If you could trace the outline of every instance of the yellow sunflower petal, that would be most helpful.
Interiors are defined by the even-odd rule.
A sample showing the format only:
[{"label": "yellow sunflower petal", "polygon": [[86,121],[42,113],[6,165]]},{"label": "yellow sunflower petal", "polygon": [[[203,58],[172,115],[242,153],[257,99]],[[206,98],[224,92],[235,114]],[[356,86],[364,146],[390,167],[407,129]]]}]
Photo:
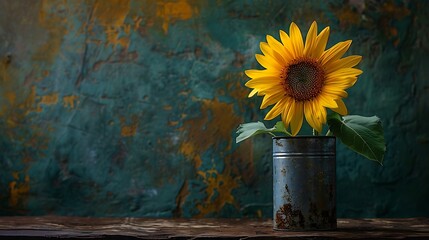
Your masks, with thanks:
[{"label": "yellow sunflower petal", "polygon": [[348,96],[347,92],[342,88],[340,88],[336,86],[325,85],[323,89],[323,94],[335,99],[344,98]]},{"label": "yellow sunflower petal", "polygon": [[280,71],[270,71],[266,69],[264,70],[249,69],[251,70],[245,70],[245,73],[248,77],[253,78],[263,77],[270,76],[278,76],[280,73]]},{"label": "yellow sunflower petal", "polygon": [[[284,107],[283,105],[283,110],[281,114],[281,118],[283,123],[284,123],[286,129],[289,128],[289,127],[293,112],[294,104],[295,100],[294,102],[291,98],[289,101],[285,102]],[[292,112],[292,114],[289,114],[289,112]]]},{"label": "yellow sunflower petal", "polygon": [[357,77],[344,77],[340,78],[332,78],[325,80],[325,84],[326,86],[335,87],[341,89],[345,89],[349,88],[355,84],[357,80]]},{"label": "yellow sunflower petal", "polygon": [[313,119],[316,121],[317,125],[315,129],[320,133],[322,130],[323,125],[326,121],[326,108],[320,105],[318,101],[313,101],[313,112],[315,113],[315,117]]},{"label": "yellow sunflower petal", "polygon": [[245,83],[245,87],[246,86],[250,88],[257,88],[265,86],[271,86],[281,84],[281,80],[277,77],[273,77],[269,76],[268,77],[264,77],[256,78],[250,80]]},{"label": "yellow sunflower petal", "polygon": [[265,120],[271,120],[273,119],[282,113],[284,107],[283,107],[285,102],[286,102],[284,97],[283,99],[282,99],[274,105],[272,109],[267,113],[264,119]]},{"label": "yellow sunflower petal", "polygon": [[283,68],[283,66],[273,58],[268,55],[269,56],[265,56],[260,54],[256,54],[255,56],[257,61],[265,68],[270,70],[273,69],[278,70],[282,70]]},{"label": "yellow sunflower petal", "polygon": [[282,58],[285,63],[291,60],[290,54],[286,51],[285,47],[277,40],[273,37],[269,35],[266,36],[267,42],[268,44],[273,51],[277,51],[277,52],[281,58]]},{"label": "yellow sunflower petal", "polygon": [[317,24],[314,20],[313,23],[311,25],[306,37],[306,40],[304,48],[304,56],[309,57],[311,57],[311,54],[315,51],[312,49],[314,49],[316,41],[317,33]]},{"label": "yellow sunflower petal", "polygon": [[337,99],[339,100],[336,100],[338,107],[336,108],[330,108],[334,111],[338,113],[343,116],[348,114],[348,112],[346,106],[342,100],[341,99]]},{"label": "yellow sunflower petal", "polygon": [[338,70],[325,75],[326,79],[334,78],[347,77],[355,77],[363,73],[363,71],[359,69],[353,68],[342,68]]},{"label": "yellow sunflower petal", "polygon": [[326,108],[321,106],[319,109],[319,111],[320,109],[319,114],[321,118],[321,125],[322,125],[327,122],[327,112]]},{"label": "yellow sunflower petal", "polygon": [[254,89],[249,93],[248,98],[254,97],[253,96],[259,91],[257,89]]},{"label": "yellow sunflower petal", "polygon": [[335,100],[336,99],[334,99],[323,94],[319,94],[319,97],[318,95],[317,99],[320,103],[322,106],[332,108],[337,108],[338,106]]},{"label": "yellow sunflower petal", "polygon": [[261,64],[264,68],[272,70],[270,69],[272,69],[281,71],[283,68],[283,66],[273,58],[268,55],[269,56],[265,56],[260,54],[256,54],[255,56],[257,61]]},{"label": "yellow sunflower petal", "polygon": [[324,52],[320,58],[322,65],[325,65],[331,61],[334,61],[342,57],[344,54],[349,48],[352,42],[351,40],[347,40],[349,41],[340,42],[335,45],[329,49]]},{"label": "yellow sunflower petal", "polygon": [[291,133],[294,137],[299,132],[302,126],[303,122],[303,102],[295,102],[295,107],[292,119],[290,123],[291,131]]},{"label": "yellow sunflower petal", "polygon": [[306,120],[310,126],[314,129],[315,129],[316,124],[314,120],[313,119],[313,112],[311,107],[312,103],[308,101],[304,103],[304,115],[306,119]]},{"label": "yellow sunflower petal", "polygon": [[321,132],[322,128],[322,120],[320,116],[322,116],[317,112],[317,108],[313,105],[315,105],[314,101],[308,101],[304,103],[304,111],[305,117],[310,126],[314,129],[319,132]]},{"label": "yellow sunflower petal", "polygon": [[263,53],[265,56],[269,56],[275,60],[276,61],[283,66],[287,63],[286,62],[280,54],[269,46],[268,43],[262,42],[260,44],[260,48]]},{"label": "yellow sunflower petal", "polygon": [[329,37],[330,29],[331,28],[327,27],[316,37],[316,42],[315,44],[313,53],[311,53],[311,56],[316,59],[319,59],[325,50],[327,43]]},{"label": "yellow sunflower petal", "polygon": [[295,101],[291,99],[291,100],[286,103],[284,107],[284,109],[282,115],[282,120],[285,124],[285,126],[289,127],[291,121],[295,112]]},{"label": "yellow sunflower petal", "polygon": [[285,56],[288,57],[289,60],[292,60],[296,58],[295,54],[292,49],[292,43],[290,38],[288,34],[281,30],[278,32],[280,33],[280,37],[284,47],[283,47],[286,54]]},{"label": "yellow sunflower petal", "polygon": [[333,61],[325,65],[325,71],[327,74],[338,70],[342,68],[351,68],[357,65],[361,61],[362,57],[363,56],[353,55],[351,56],[350,56]]},{"label": "yellow sunflower petal", "polygon": [[292,47],[295,57],[304,55],[303,54],[304,46],[301,32],[298,26],[293,22],[292,22],[290,26],[290,37],[292,45]]},{"label": "yellow sunflower petal", "polygon": [[276,92],[272,94],[269,94],[265,95],[263,99],[261,104],[260,109],[263,109],[269,106],[270,105],[274,104],[280,100],[284,97],[284,91],[281,89]]}]

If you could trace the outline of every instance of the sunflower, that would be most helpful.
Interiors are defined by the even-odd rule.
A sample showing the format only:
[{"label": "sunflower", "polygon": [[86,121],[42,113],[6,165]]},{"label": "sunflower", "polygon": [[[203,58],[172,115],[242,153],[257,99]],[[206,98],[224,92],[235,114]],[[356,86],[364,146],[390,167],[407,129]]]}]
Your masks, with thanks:
[{"label": "sunflower", "polygon": [[266,38],[267,42],[260,42],[260,48],[263,54],[256,54],[256,60],[266,69],[262,70],[246,70],[245,74],[251,78],[245,85],[253,89],[248,96],[252,97],[256,94],[263,97],[260,108],[263,109],[274,104],[273,108],[265,115],[265,120],[270,120],[280,115],[285,127],[290,129],[294,137],[302,127],[304,115],[309,125],[318,132],[322,132],[322,126],[327,120],[327,107],[341,115],[347,115],[347,109],[342,99],[348,96],[345,90],[354,85],[362,71],[353,67],[361,61],[362,56],[354,55],[342,58],[351,45],[351,40],[340,42],[325,51],[329,35],[329,26],[318,34],[316,21],[311,24],[304,43],[301,32],[298,26],[292,22],[289,29],[290,36],[280,29],[280,42],[268,34]]}]

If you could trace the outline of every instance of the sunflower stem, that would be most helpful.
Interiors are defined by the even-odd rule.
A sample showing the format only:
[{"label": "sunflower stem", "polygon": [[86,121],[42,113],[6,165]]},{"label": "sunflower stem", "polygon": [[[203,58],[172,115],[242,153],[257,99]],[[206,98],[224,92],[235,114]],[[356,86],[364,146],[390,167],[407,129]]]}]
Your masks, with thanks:
[{"label": "sunflower stem", "polygon": [[276,137],[276,135],[274,133],[270,132],[267,133],[271,135],[274,137]]},{"label": "sunflower stem", "polygon": [[313,130],[313,136],[318,136],[319,134],[319,132],[314,129]]}]

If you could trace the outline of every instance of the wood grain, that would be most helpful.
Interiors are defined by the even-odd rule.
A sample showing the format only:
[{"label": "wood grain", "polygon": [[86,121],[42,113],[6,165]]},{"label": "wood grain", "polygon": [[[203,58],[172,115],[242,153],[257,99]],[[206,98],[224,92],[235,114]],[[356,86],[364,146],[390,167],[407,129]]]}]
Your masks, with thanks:
[{"label": "wood grain", "polygon": [[93,218],[45,216],[43,217],[0,217],[0,239],[14,239],[18,238],[33,239],[58,238],[65,239],[136,239],[275,239],[279,238],[286,239],[429,239],[429,219],[423,218],[381,219],[338,219],[338,230],[332,231],[288,232],[272,230],[272,220],[236,219],[157,219],[135,218]]}]

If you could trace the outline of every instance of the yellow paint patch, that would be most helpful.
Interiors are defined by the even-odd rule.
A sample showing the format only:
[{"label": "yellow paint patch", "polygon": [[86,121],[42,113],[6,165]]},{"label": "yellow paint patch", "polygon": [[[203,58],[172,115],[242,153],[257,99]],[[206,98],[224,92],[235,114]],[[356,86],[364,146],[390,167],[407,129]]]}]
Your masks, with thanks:
[{"label": "yellow paint patch", "polygon": [[126,137],[130,137],[135,136],[136,132],[137,133],[138,125],[138,123],[139,125],[137,116],[133,116],[132,119],[132,123],[130,124],[126,124],[126,120],[125,118],[121,118],[121,136]]},{"label": "yellow paint patch", "polygon": [[192,6],[185,0],[180,0],[175,2],[167,1],[158,1],[157,10],[157,16],[161,18],[163,22],[162,24],[162,28],[165,34],[166,33],[168,32],[169,24],[173,23],[178,20],[186,20],[190,19],[193,15],[194,13],[198,13],[197,9],[192,8]]},{"label": "yellow paint patch", "polygon": [[69,95],[71,96],[67,96],[63,97],[63,103],[64,107],[69,108],[73,108],[71,109],[75,108],[75,105],[79,103],[78,98],[79,100],[79,97],[74,95]]},{"label": "yellow paint patch", "polygon": [[10,182],[9,185],[9,206],[13,207],[17,207],[20,205],[22,205],[30,190],[30,179],[28,175],[26,175],[23,181],[21,180],[20,182],[19,173],[17,172],[13,172],[12,174],[14,178],[14,181]]}]

